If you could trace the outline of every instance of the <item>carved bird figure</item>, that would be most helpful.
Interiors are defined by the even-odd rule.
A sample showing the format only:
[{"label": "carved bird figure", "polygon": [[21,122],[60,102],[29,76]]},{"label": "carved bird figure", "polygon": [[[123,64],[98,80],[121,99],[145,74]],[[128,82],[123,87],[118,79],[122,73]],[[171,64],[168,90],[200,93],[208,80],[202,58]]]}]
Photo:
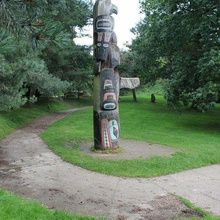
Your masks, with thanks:
[{"label": "carved bird figure", "polygon": [[98,0],[95,2],[94,9],[94,15],[95,15],[94,17],[96,18],[101,15],[109,16],[113,14],[118,14],[118,10],[117,6],[116,6],[110,2],[112,1],[110,0]]}]

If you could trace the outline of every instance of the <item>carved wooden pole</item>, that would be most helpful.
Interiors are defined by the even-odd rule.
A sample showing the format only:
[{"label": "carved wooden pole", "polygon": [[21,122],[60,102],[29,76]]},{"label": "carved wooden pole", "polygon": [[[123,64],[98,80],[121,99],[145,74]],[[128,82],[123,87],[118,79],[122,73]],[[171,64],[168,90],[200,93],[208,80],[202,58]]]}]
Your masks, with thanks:
[{"label": "carved wooden pole", "polygon": [[94,69],[94,103],[93,107],[94,113],[94,144],[96,149],[107,150],[105,149],[115,148],[119,147],[119,136],[120,132],[119,115],[118,105],[119,91],[119,75],[117,67],[120,63],[120,56],[119,49],[117,45],[117,38],[114,32],[114,18],[110,15],[119,13],[117,7],[111,3],[111,0],[96,0],[93,11],[94,53],[94,58],[95,62]]}]

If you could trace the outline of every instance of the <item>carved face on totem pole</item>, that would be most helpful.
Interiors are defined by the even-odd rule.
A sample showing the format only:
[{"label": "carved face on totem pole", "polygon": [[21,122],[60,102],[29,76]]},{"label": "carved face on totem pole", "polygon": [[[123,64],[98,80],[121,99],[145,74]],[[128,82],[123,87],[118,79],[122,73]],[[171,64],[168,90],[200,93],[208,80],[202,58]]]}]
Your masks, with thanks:
[{"label": "carved face on totem pole", "polygon": [[[97,0],[94,7],[94,20],[95,18],[94,25],[94,50],[95,56],[97,61],[105,61],[109,58],[110,59],[111,67],[115,68],[115,66],[119,65],[119,52],[117,46],[117,39],[116,35],[113,30],[114,30],[114,18],[110,15],[119,13],[118,12],[118,8],[110,2],[112,1],[110,0]],[[113,58],[111,55],[108,57],[109,54],[113,54]],[[110,44],[115,46],[110,46]]]},{"label": "carved face on totem pole", "polygon": [[117,68],[120,62],[120,56],[119,49],[117,45],[117,38],[114,32],[114,18],[110,15],[119,13],[117,7],[111,3],[111,0],[97,0],[94,6],[94,58],[96,63],[95,65],[99,68],[94,68],[94,142],[96,148],[104,150],[110,148],[114,148],[118,147],[119,129],[118,103],[119,89],[119,76]]}]

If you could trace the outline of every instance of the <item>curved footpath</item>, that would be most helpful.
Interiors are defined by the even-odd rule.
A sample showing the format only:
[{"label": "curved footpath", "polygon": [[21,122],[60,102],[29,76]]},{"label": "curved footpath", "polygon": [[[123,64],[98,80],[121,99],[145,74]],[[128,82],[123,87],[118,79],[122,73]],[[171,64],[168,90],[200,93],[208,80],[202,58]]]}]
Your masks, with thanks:
[{"label": "curved footpath", "polygon": [[[220,215],[220,165],[215,165],[164,176],[152,178],[127,178],[110,176],[89,171],[70,164],[63,161],[48,148],[39,135],[49,124],[65,116],[69,111],[65,111],[45,116],[35,120],[0,141],[0,187],[9,190],[26,198],[31,198],[39,201],[50,208],[66,210],[72,212],[100,216],[104,216],[110,219],[160,219],[159,217],[155,218],[156,213],[155,204],[160,208],[159,199],[160,197],[163,204],[170,203],[170,209],[172,209],[173,194],[181,196],[191,201],[195,206],[200,207],[215,215]],[[152,218],[146,218],[147,214],[151,213]],[[165,219],[164,215],[161,219]]]}]

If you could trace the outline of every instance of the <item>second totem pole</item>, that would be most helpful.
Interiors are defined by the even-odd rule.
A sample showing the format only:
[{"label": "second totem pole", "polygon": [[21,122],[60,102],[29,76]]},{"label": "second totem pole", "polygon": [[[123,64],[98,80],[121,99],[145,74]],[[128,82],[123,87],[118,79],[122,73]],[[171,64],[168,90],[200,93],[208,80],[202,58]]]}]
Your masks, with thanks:
[{"label": "second totem pole", "polygon": [[93,28],[94,50],[94,58],[95,62],[94,67],[94,102],[93,107],[94,113],[94,142],[95,148],[101,150],[105,150],[119,147],[119,136],[120,132],[119,113],[118,105],[119,91],[119,77],[118,68],[117,68],[120,63],[120,54],[119,49],[117,45],[117,39],[116,35],[114,31],[114,18],[110,15],[119,13],[117,7],[111,3],[111,0],[96,0],[93,11]]}]

